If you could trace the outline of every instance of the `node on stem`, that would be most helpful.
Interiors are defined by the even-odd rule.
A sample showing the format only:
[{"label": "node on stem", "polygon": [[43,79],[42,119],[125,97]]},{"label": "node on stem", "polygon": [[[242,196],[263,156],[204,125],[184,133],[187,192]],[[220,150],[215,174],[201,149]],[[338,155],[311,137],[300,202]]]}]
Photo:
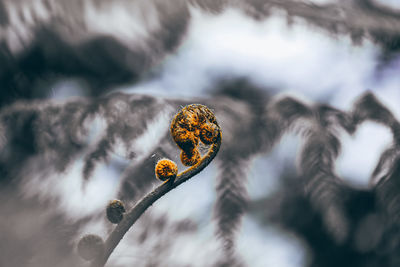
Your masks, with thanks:
[{"label": "node on stem", "polygon": [[88,234],[88,235],[83,236],[80,240],[77,246],[77,251],[81,258],[88,261],[92,260],[102,255],[103,252],[105,247],[103,239],[100,236],[92,234]]},{"label": "node on stem", "polygon": [[176,163],[171,160],[167,159],[163,159],[159,161],[158,161],[155,168],[155,173],[157,178],[162,181],[166,181],[168,180],[172,182],[174,180],[178,173],[178,168]]},{"label": "node on stem", "polygon": [[123,214],[125,213],[125,208],[123,202],[119,200],[111,200],[107,206],[106,213],[106,214],[109,221],[114,224],[118,224],[123,218]]}]

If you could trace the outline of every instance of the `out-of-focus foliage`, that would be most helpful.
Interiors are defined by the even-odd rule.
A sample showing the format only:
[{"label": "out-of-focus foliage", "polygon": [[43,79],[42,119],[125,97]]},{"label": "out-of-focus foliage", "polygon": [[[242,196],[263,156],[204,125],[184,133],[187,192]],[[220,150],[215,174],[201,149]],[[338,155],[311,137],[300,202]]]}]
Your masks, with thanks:
[{"label": "out-of-focus foliage", "polygon": [[[77,266],[84,264],[76,254],[76,242],[82,234],[93,231],[105,237],[113,226],[106,220],[105,208],[109,199],[118,198],[132,205],[155,186],[154,167],[158,160],[165,157],[179,161],[179,151],[168,133],[171,115],[187,103],[202,103],[213,109],[223,130],[223,145],[214,165],[215,187],[215,195],[208,196],[213,207],[206,207],[208,218],[198,206],[193,208],[201,218],[175,218],[174,206],[168,206],[161,215],[155,211],[138,221],[135,230],[110,261],[110,266],[243,266],[248,263],[238,245],[243,218],[249,218],[266,229],[272,225],[300,241],[306,252],[306,266],[398,266],[399,237],[398,233],[399,215],[398,153],[399,127],[394,115],[370,93],[366,95],[353,105],[354,109],[346,111],[324,103],[330,96],[310,104],[294,98],[276,98],[276,94],[289,88],[283,87],[271,88],[233,69],[216,75],[210,71],[210,86],[202,98],[163,97],[153,92],[143,94],[107,93],[121,86],[151,82],[162,76],[159,67],[187,45],[185,41],[196,11],[218,16],[231,9],[239,10],[260,26],[278,13],[291,25],[304,25],[333,38],[350,38],[352,48],[371,42],[381,49],[377,57],[377,69],[395,63],[399,50],[400,11],[371,0],[329,1],[318,3],[291,0],[221,1],[194,0],[190,1],[111,1],[1,0],[0,5],[0,161],[0,266]],[[336,173],[335,162],[341,150],[341,133],[354,134],[361,123],[367,119],[388,127],[394,135],[393,143],[380,157],[367,189],[352,188]],[[304,143],[300,152],[298,173],[289,167],[279,174],[283,185],[271,195],[256,199],[248,192],[254,159],[268,154],[273,148],[283,145],[280,141],[286,131],[297,134]],[[191,244],[196,250],[186,249],[180,255],[189,255],[186,260],[177,261],[175,244],[181,249],[182,244]],[[82,96],[74,99],[47,100],[61,94]],[[330,69],[321,62],[321,68],[327,68],[326,75],[340,81]],[[191,196],[176,192],[183,204]],[[191,79],[191,69],[187,68],[181,78]],[[286,70],[305,62],[293,62]],[[270,173],[255,173],[268,179]],[[209,38],[205,30],[201,38]],[[64,90],[65,81],[72,81]]]}]

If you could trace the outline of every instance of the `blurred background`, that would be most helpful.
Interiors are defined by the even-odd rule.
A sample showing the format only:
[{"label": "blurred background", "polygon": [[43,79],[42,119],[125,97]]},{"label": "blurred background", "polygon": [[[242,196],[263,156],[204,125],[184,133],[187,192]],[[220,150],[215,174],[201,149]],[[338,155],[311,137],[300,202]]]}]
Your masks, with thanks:
[{"label": "blurred background", "polygon": [[[200,103],[212,108],[223,131],[223,144],[217,157],[203,172],[157,201],[130,230],[111,256],[106,266],[247,266],[256,267],[400,266],[400,214],[396,140],[392,136],[394,119],[368,101],[364,105],[374,119],[360,125],[354,133],[343,128],[337,118],[351,113],[362,95],[369,91],[396,117],[400,116],[400,2],[396,0],[252,0],[248,1],[202,0],[108,0],[0,0],[0,266],[17,267],[89,266],[76,254],[76,245],[83,234],[94,233],[105,239],[114,226],[105,218],[105,208],[109,200],[119,198],[129,207],[160,183],[154,177],[154,166],[159,159],[166,157],[179,162],[179,151],[169,134],[169,124],[174,114],[185,104]],[[283,130],[292,120],[309,116],[310,112],[322,117],[325,110],[335,118],[322,128],[301,120],[284,134]],[[330,170],[321,177],[310,173],[314,162],[325,164],[325,153],[335,154]],[[337,137],[342,146],[332,144],[327,133]],[[306,149],[318,143],[321,149]],[[278,99],[291,99],[286,105]]]}]

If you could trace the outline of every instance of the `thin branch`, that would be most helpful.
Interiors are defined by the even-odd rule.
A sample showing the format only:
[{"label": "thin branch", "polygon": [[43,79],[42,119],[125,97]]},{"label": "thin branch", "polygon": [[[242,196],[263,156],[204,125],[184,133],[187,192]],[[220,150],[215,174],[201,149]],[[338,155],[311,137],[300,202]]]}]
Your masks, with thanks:
[{"label": "thin branch", "polygon": [[122,239],[125,234],[130,228],[151,205],[160,198],[167,193],[181,184],[185,182],[203,170],[215,157],[221,146],[221,131],[219,131],[216,141],[210,148],[207,154],[195,165],[179,174],[172,184],[168,182],[162,184],[156,188],[139,201],[133,208],[126,213],[123,219],[113,230],[105,242],[105,250],[103,254],[92,262],[91,267],[103,267],[111,254]]},{"label": "thin branch", "polygon": [[303,18],[317,26],[329,29],[335,29],[338,31],[348,32],[364,30],[368,31],[381,30],[389,33],[398,34],[400,23],[400,12],[381,6],[370,0],[355,0],[343,1],[338,3],[322,4],[319,5],[311,2],[291,0],[270,0],[265,3],[264,10],[273,7],[283,9],[291,16]]}]

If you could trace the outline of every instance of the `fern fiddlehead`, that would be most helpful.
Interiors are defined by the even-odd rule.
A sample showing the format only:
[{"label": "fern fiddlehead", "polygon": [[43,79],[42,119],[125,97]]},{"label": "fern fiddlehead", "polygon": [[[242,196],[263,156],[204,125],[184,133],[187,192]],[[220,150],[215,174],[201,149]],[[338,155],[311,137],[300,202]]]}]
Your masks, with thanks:
[{"label": "fern fiddlehead", "polygon": [[[178,170],[176,164],[172,161],[167,159],[163,159],[158,162],[155,168],[156,177],[164,182],[136,203],[136,205],[126,212],[121,220],[110,234],[104,243],[100,242],[101,238],[96,236],[94,244],[101,244],[101,254],[99,248],[84,259],[88,260],[92,260],[91,267],[97,267],[104,266],[112,252],[129,229],[152,204],[164,195],[181,184],[185,182],[203,170],[216,156],[221,146],[221,130],[212,111],[203,105],[197,104],[192,104],[183,108],[176,114],[171,123],[171,135],[178,146],[181,150],[181,159],[183,164],[191,167],[178,174]],[[210,145],[207,153],[202,156],[198,150],[199,140],[205,145]],[[120,206],[118,201],[113,201],[109,204]],[[82,243],[85,237],[79,242]],[[185,155],[183,159],[182,154]]]}]

